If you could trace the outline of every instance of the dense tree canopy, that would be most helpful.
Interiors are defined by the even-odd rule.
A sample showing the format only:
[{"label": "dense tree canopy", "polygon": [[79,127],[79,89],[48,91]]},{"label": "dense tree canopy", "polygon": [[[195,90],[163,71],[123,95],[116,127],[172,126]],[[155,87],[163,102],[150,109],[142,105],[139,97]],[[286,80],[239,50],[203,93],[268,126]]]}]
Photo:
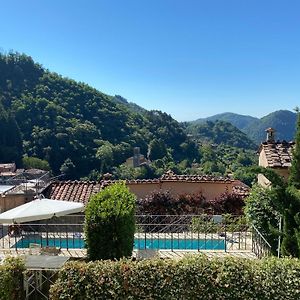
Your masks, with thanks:
[{"label": "dense tree canopy", "polygon": [[15,120],[13,116],[6,112],[3,106],[0,101],[0,158],[2,162],[12,162],[20,163],[22,158],[22,143],[20,131]]},{"label": "dense tree canopy", "polygon": [[[138,145],[141,149],[142,153],[147,154],[149,145],[152,140],[162,140],[170,155],[171,160],[180,160],[185,158],[185,150],[180,146],[182,143],[193,144],[187,137],[179,123],[166,114],[158,111],[148,111],[134,109],[124,101],[120,101],[120,96],[112,97],[104,94],[83,83],[79,83],[50,72],[34,62],[31,58],[25,55],[11,53],[7,55],[0,54],[0,89],[1,101],[6,111],[5,115],[1,106],[0,115],[7,120],[7,114],[11,114],[15,118],[23,136],[24,154],[30,157],[36,157],[48,161],[53,172],[58,174],[68,158],[75,167],[77,177],[89,174],[92,170],[107,171],[125,161],[132,153],[132,148]],[[10,142],[1,135],[2,151],[6,145],[10,146]],[[22,153],[18,152],[5,160],[16,160]],[[10,129],[9,137],[13,138],[12,133],[17,131]],[[10,126],[16,126],[11,122]]]},{"label": "dense tree canopy", "polygon": [[[206,173],[219,175],[233,172],[240,167],[256,163],[254,156],[253,143],[246,138],[244,134],[228,123],[224,122],[208,123],[202,126],[191,129],[173,119],[170,115],[157,111],[148,111],[128,101],[120,96],[108,96],[85,84],[68,79],[47,70],[35,62],[28,56],[16,53],[0,54],[0,115],[2,128],[0,138],[0,162],[15,161],[21,164],[22,156],[28,157],[30,164],[36,158],[48,163],[54,175],[62,172],[70,179],[82,178],[99,179],[105,172],[110,172],[117,178],[124,178],[127,173],[136,178],[155,177],[170,169],[178,173]],[[130,166],[121,165],[133,154],[133,147],[140,147],[141,153],[151,161],[151,166],[143,166],[134,171]],[[196,132],[196,138],[190,134]],[[28,163],[28,159],[22,160]]]},{"label": "dense tree canopy", "polygon": [[247,137],[247,135],[228,122],[219,120],[214,121],[207,121],[199,124],[197,123],[186,123],[186,130],[195,138],[203,141],[207,140],[212,143],[219,144],[224,143],[224,144],[246,149],[256,149],[257,147],[254,142]]}]

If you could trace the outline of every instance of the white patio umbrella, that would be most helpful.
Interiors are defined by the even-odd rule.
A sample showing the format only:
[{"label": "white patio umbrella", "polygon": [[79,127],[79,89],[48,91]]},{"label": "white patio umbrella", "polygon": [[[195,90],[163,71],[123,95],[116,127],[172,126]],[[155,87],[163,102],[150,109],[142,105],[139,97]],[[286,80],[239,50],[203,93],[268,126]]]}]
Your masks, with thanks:
[{"label": "white patio umbrella", "polygon": [[0,223],[4,224],[19,223],[35,221],[49,219],[55,216],[59,217],[74,213],[82,212],[84,209],[84,205],[81,203],[67,201],[55,200],[44,198],[38,199],[19,206],[0,214]]}]

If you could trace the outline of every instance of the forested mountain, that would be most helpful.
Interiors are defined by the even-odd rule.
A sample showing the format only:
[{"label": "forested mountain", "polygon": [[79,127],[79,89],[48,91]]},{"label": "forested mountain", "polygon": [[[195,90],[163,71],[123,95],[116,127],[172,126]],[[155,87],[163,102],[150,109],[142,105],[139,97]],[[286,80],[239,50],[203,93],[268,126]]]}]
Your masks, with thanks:
[{"label": "forested mountain", "polygon": [[[114,96],[106,95],[87,85],[61,76],[47,70],[35,62],[28,56],[14,53],[8,55],[0,54],[0,162],[17,162],[18,166],[34,167],[51,168],[54,175],[64,173],[66,179],[86,178],[97,179],[104,173],[110,172],[117,178],[147,178],[159,176],[169,168],[177,173],[222,175],[240,170],[241,167],[256,164],[255,145],[241,132],[232,125],[222,121],[210,122],[200,125],[180,124],[169,115],[158,111],[148,111],[118,95]],[[133,153],[133,147],[140,146],[141,152],[152,162],[139,168],[133,168],[123,164]]]},{"label": "forested mountain", "polygon": [[[17,139],[12,147],[8,138],[15,131],[12,127],[18,125],[23,139],[23,154],[29,157],[36,157],[48,161],[55,175],[62,170],[73,178],[77,178],[87,175],[93,170],[101,172],[110,171],[113,166],[117,166],[131,156],[133,147],[139,146],[143,154],[153,151],[157,144],[152,141],[157,141],[164,151],[161,155],[167,154],[168,161],[179,162],[184,159],[192,161],[198,158],[199,152],[196,144],[189,139],[180,124],[165,113],[158,111],[145,111],[123,101],[118,97],[108,96],[85,84],[68,79],[46,70],[40,65],[34,62],[29,56],[11,53],[7,55],[0,54],[0,101],[4,108],[1,112],[1,118],[8,121],[10,128],[8,136],[1,131],[1,145],[2,149],[0,161],[4,162],[19,159],[19,153],[14,154],[15,148],[21,151]],[[9,155],[3,156],[3,149]]]},{"label": "forested mountain", "polygon": [[271,127],[276,129],[276,139],[289,141],[293,140],[295,132],[296,114],[288,110],[281,110],[270,113],[266,116],[262,117],[261,119],[232,113],[228,113],[218,114],[207,118],[201,119],[187,123],[192,125],[205,123],[207,121],[213,121],[220,120],[228,122],[235,126],[242,131],[247,134],[247,136],[257,144],[259,144],[265,140],[266,136],[265,129]]},{"label": "forested mountain", "polygon": [[203,142],[217,144],[223,144],[246,149],[256,149],[257,147],[253,141],[248,138],[246,134],[241,131],[230,123],[224,121],[218,120],[214,122],[212,121],[208,121],[199,124],[195,123],[186,123],[186,131],[191,134],[193,138]]},{"label": "forested mountain", "polygon": [[218,120],[216,121],[207,121],[203,123],[184,123],[185,128],[193,140],[202,146],[200,146],[202,156],[198,167],[204,174],[216,174],[243,173],[241,168],[253,165],[257,165],[257,159],[256,150],[258,146],[251,140],[247,136],[247,135],[228,122]]},{"label": "forested mountain", "polygon": [[260,119],[250,116],[246,115],[242,115],[229,112],[225,112],[225,113],[218,114],[205,118],[201,118],[191,122],[189,123],[195,124],[199,124],[203,123],[207,121],[213,121],[213,122],[218,120],[221,121],[229,122],[230,123],[239,129],[242,130],[247,127],[253,122],[258,120]]},{"label": "forested mountain", "polygon": [[250,124],[243,130],[250,138],[258,143],[265,141],[266,137],[265,129],[271,127],[276,130],[275,137],[277,139],[290,141],[294,139],[295,132],[296,128],[296,120],[297,118],[296,113],[286,110],[280,110],[269,114],[266,116]]}]

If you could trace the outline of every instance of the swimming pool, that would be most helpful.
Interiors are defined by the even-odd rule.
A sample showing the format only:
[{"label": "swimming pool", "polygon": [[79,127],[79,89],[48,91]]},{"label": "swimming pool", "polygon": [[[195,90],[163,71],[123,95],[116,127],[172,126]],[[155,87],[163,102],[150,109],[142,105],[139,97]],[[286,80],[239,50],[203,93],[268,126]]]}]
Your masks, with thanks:
[{"label": "swimming pool", "polygon": [[220,239],[182,239],[165,239],[135,239],[134,249],[163,249],[186,250],[225,250],[225,241]]},{"label": "swimming pool", "polygon": [[[162,249],[169,250],[167,249],[176,250],[225,250],[225,241],[222,239],[177,239],[163,238],[159,239],[155,238],[135,238],[134,243],[134,249]],[[85,244],[83,239],[74,237],[75,238],[48,238],[48,242],[46,238],[36,239],[38,238],[23,238],[18,241],[12,248],[29,248],[30,244],[38,244],[42,246],[47,246],[63,248],[72,249],[81,249],[85,248]]]}]

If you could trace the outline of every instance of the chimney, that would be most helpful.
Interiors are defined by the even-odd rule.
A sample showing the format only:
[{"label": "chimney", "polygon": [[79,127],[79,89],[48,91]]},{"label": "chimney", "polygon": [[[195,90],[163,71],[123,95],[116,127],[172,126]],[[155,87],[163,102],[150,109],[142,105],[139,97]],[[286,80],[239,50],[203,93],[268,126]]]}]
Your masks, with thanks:
[{"label": "chimney", "polygon": [[140,166],[140,147],[134,147],[133,163],[133,166],[134,168]]},{"label": "chimney", "polygon": [[265,131],[267,132],[267,135],[266,142],[273,143],[275,142],[275,129],[274,129],[270,127],[271,128],[267,128]]}]

